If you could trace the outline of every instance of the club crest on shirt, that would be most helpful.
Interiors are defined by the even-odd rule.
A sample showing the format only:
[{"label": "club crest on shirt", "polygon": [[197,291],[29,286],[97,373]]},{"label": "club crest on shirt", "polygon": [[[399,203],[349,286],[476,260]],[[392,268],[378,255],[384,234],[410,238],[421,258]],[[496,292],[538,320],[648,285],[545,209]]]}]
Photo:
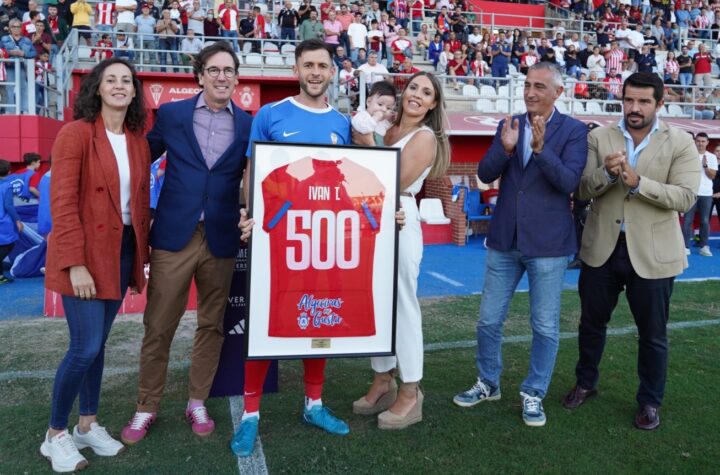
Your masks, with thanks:
[{"label": "club crest on shirt", "polygon": [[336,133],[332,132],[330,135],[330,139],[332,144],[337,144],[338,142],[338,137]]},{"label": "club crest on shirt", "polygon": [[303,294],[297,305],[298,310],[301,312],[297,319],[298,327],[302,330],[306,330],[308,327],[319,328],[326,326],[332,327],[343,323],[343,317],[334,310],[341,310],[344,303],[341,298],[331,298],[317,299],[311,294]]}]

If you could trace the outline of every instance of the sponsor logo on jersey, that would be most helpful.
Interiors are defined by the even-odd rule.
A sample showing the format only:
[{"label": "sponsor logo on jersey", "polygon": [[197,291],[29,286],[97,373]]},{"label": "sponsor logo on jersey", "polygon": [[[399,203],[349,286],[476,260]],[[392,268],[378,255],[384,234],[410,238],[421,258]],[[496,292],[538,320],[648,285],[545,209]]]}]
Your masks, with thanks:
[{"label": "sponsor logo on jersey", "polygon": [[290,132],[283,131],[283,136],[284,138],[288,138],[289,137],[297,134],[301,132],[300,131]]}]

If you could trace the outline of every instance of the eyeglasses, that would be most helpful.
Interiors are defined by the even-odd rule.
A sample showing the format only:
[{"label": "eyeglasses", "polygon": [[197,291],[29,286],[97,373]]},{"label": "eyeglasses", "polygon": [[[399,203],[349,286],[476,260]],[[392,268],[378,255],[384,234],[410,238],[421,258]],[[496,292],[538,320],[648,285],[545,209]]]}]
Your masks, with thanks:
[{"label": "eyeglasses", "polygon": [[8,27],[13,28],[21,28],[21,25],[11,25]]},{"label": "eyeglasses", "polygon": [[215,78],[219,76],[221,71],[222,71],[226,78],[234,78],[237,73],[236,69],[229,67],[222,69],[215,67],[210,67],[205,69],[205,71],[210,77]]}]

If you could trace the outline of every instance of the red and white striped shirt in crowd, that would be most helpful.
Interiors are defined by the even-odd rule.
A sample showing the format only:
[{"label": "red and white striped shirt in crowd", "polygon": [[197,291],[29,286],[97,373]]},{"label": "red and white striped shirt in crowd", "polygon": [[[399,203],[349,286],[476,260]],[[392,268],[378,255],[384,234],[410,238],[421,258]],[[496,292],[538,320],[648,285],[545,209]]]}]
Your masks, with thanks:
[{"label": "red and white striped shirt in crowd", "polygon": [[678,62],[673,59],[665,62],[665,64],[664,69],[666,74],[670,75],[676,72],[679,72],[679,66]]},{"label": "red and white striped shirt in crowd", "polygon": [[107,25],[112,26],[113,22],[112,19],[112,15],[115,10],[115,4],[108,2],[101,2],[96,4],[96,12],[95,19],[96,25]]},{"label": "red and white striped shirt in crowd", "polygon": [[703,15],[698,15],[695,20],[694,25],[696,29],[702,29],[700,30],[708,29],[710,26],[710,21],[708,17]]},{"label": "red and white striped shirt in crowd", "polygon": [[606,90],[610,93],[617,97],[621,96],[622,84],[622,78],[619,74],[614,77],[606,76],[603,80]]},{"label": "red and white striped shirt in crowd", "polygon": [[47,72],[51,70],[51,66],[48,61],[44,61],[36,60],[35,64],[35,68],[36,82],[39,84],[47,84]]},{"label": "red and white striped shirt in crowd", "polygon": [[406,0],[394,0],[393,5],[393,13],[398,20],[407,18],[407,5]]},{"label": "red and white striped shirt in crowd", "polygon": [[469,65],[470,71],[470,75],[476,77],[481,77],[485,76],[485,71],[490,68],[485,61],[476,57]]},{"label": "red and white striped shirt in crowd", "polygon": [[228,5],[224,2],[218,9],[218,15],[221,21],[222,25],[225,30],[234,31],[238,31],[238,21],[239,13],[237,8],[234,4]]},{"label": "red and white striped shirt in crowd", "polygon": [[607,53],[606,62],[606,72],[608,72],[612,69],[615,69],[618,73],[623,70],[622,63],[625,58],[625,55],[623,51],[619,49],[611,50]]}]

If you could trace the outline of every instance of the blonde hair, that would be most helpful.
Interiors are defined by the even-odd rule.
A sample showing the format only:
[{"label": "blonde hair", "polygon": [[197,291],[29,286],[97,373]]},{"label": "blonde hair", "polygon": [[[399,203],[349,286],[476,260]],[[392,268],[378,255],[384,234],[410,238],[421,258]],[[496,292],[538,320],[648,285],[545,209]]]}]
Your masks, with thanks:
[{"label": "blonde hair", "polygon": [[429,72],[421,71],[411,76],[401,94],[395,124],[399,124],[403,115],[403,105],[402,96],[410,83],[418,76],[424,76],[429,79],[435,92],[435,98],[436,106],[427,112],[425,117],[422,122],[426,126],[431,129],[435,137],[436,151],[431,170],[428,177],[431,178],[438,178],[443,176],[449,167],[451,155],[449,140],[445,131],[448,123],[442,87],[435,75]]}]

